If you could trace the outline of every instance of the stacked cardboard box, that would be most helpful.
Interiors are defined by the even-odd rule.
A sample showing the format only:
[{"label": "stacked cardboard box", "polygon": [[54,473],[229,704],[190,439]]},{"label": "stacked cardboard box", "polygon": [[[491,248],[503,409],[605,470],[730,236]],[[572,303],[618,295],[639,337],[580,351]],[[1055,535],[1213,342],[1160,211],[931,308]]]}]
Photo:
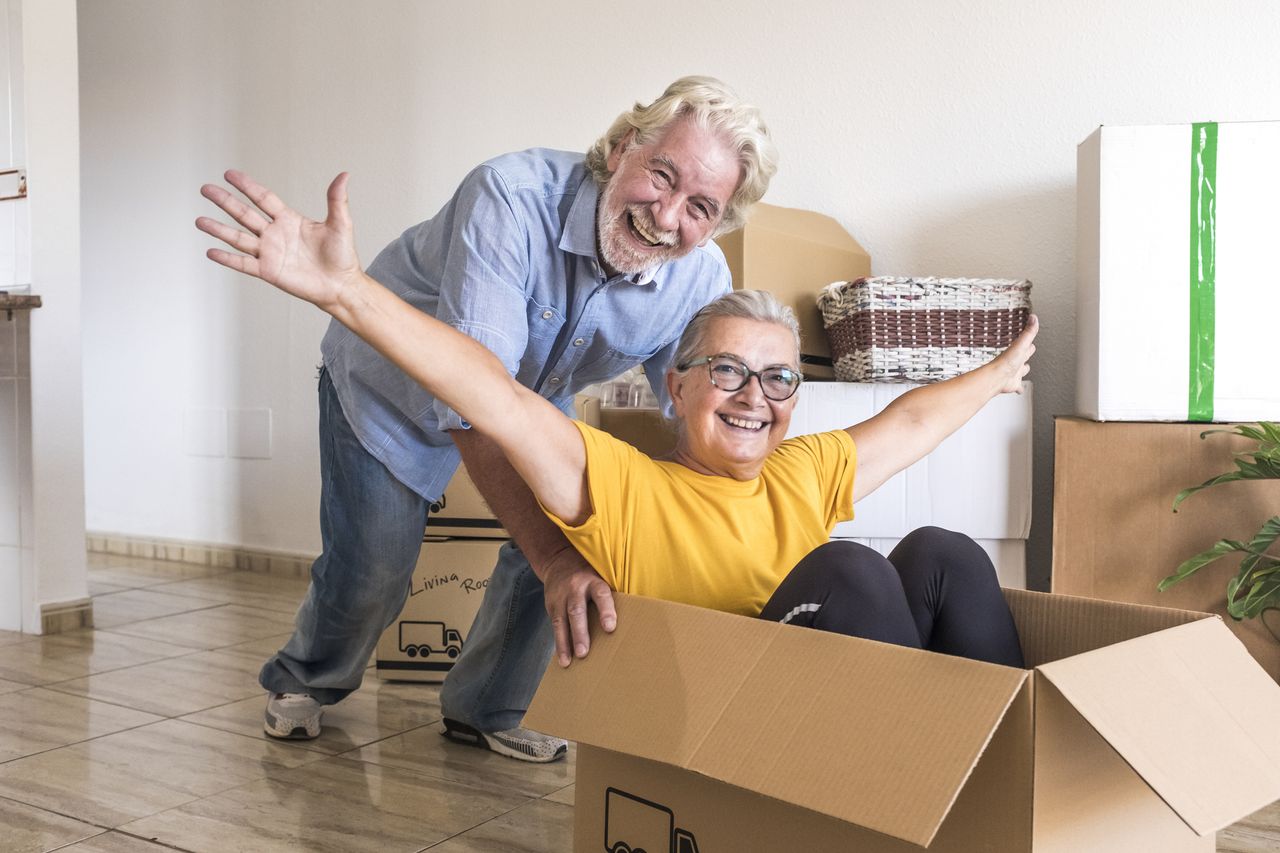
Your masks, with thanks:
[{"label": "stacked cardboard box", "polygon": [[[1225,587],[1239,560],[1225,560],[1162,594],[1155,587],[1181,563],[1224,537],[1250,539],[1265,519],[1280,512],[1280,484],[1253,482],[1220,487],[1191,499],[1174,515],[1171,502],[1179,491],[1233,468],[1231,454],[1246,443],[1222,437],[1200,441],[1206,423],[1280,419],[1280,386],[1270,374],[1270,337],[1258,333],[1259,319],[1280,314],[1280,289],[1274,286],[1273,242],[1280,231],[1280,209],[1273,202],[1280,190],[1280,122],[1209,124],[1098,128],[1078,149],[1077,412],[1087,418],[1062,418],[1056,424],[1052,590],[1124,601],[1179,606],[1225,614]],[[1280,678],[1280,644],[1261,621],[1227,622],[1272,676]]]},{"label": "stacked cardboard box", "polygon": [[800,324],[802,366],[806,376],[813,378],[834,378],[831,354],[816,299],[823,287],[830,283],[871,275],[871,257],[840,224],[830,217],[811,211],[778,207],[761,203],[753,207],[748,222],[743,228],[719,237],[716,241],[725,254],[732,275],[734,288],[768,290],[793,309]]},{"label": "stacked cardboard box", "polygon": [[550,666],[525,724],[577,741],[574,851],[801,851],[1065,853],[1213,853],[1216,831],[1280,796],[1280,691],[1215,618],[1199,614],[1007,589],[1029,669],[1014,669],[660,601],[620,596],[618,630],[594,637],[591,655],[567,669]]},{"label": "stacked cardboard box", "polygon": [[1184,502],[1174,514],[1172,500],[1179,491],[1232,468],[1232,454],[1249,446],[1247,440],[1226,436],[1199,437],[1206,427],[1199,424],[1095,422],[1079,418],[1058,418],[1056,425],[1052,590],[1056,592],[1130,602],[1184,608],[1220,614],[1266,671],[1280,680],[1280,644],[1262,620],[1235,621],[1225,614],[1226,581],[1235,573],[1239,559],[1226,559],[1162,593],[1156,585],[1187,559],[1224,538],[1249,540],[1266,519],[1280,512],[1280,481],[1241,482],[1219,486]]},{"label": "stacked cardboard box", "polygon": [[1280,157],[1280,121],[1099,128],[1078,147],[1077,413],[1096,420],[1161,421],[1244,421],[1280,419],[1280,385],[1268,371],[1275,358],[1271,338],[1259,326],[1261,319],[1280,316],[1280,288],[1276,284],[1273,246],[1280,231]]},{"label": "stacked cardboard box", "polygon": [[478,611],[501,546],[508,536],[480,496],[465,468],[461,465],[428,519],[426,535],[410,585],[409,594],[401,613],[382,635],[375,653],[376,674],[385,679],[442,683],[466,641],[472,623]]}]

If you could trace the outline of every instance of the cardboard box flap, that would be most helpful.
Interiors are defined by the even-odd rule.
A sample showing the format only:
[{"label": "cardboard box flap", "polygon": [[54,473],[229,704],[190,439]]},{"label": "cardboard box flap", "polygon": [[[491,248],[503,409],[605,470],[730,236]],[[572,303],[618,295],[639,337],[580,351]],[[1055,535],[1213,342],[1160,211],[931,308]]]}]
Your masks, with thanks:
[{"label": "cardboard box flap", "polygon": [[613,636],[597,635],[590,655],[567,670],[551,666],[526,719],[526,725],[587,744],[662,762],[923,846],[930,842],[1028,674],[1023,671],[670,603],[618,595],[619,627]]},{"label": "cardboard box flap", "polygon": [[1219,619],[1207,618],[1045,665],[1037,668],[1118,753],[1197,834],[1207,835],[1280,798],[1280,688],[1258,665]]},{"label": "cardboard box flap", "polygon": [[771,232],[785,236],[790,239],[829,246],[851,253],[869,256],[865,249],[833,217],[813,211],[782,207],[761,203],[753,207],[745,228],[734,234],[740,234],[744,231],[758,233]]},{"label": "cardboard box flap", "polygon": [[1007,588],[1002,591],[1014,618],[1025,661],[1031,667],[1094,650],[1190,622],[1211,618],[1207,613]]}]

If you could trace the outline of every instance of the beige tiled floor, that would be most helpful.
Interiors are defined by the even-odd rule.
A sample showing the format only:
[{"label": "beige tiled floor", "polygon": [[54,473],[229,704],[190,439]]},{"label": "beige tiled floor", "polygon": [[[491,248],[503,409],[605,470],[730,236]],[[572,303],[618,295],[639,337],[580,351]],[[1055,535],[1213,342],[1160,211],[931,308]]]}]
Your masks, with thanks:
[{"label": "beige tiled floor", "polygon": [[306,743],[270,741],[261,734],[263,695],[255,677],[263,659],[286,641],[305,581],[181,564],[90,555],[90,578],[98,630],[48,637],[0,633],[0,851],[63,851],[103,853],[162,853],[167,850],[216,851],[569,851],[571,844],[573,760],[535,767],[448,742],[439,736],[438,687],[385,682],[370,673],[362,689],[326,714],[323,737]]},{"label": "beige tiled floor", "polygon": [[[255,677],[262,660],[287,639],[293,611],[306,586],[303,581],[174,563],[92,556],[90,566],[98,630],[43,638],[0,631],[0,851],[65,851],[81,853],[160,853],[167,851],[435,851],[439,853],[565,853],[571,849],[573,760],[536,767],[449,743],[438,735],[438,689],[430,686],[382,682],[370,673],[362,689],[327,713],[323,737],[306,743],[272,741],[261,735],[262,694]],[[1234,853],[1280,851],[1279,803],[1220,833],[1217,849]]]}]

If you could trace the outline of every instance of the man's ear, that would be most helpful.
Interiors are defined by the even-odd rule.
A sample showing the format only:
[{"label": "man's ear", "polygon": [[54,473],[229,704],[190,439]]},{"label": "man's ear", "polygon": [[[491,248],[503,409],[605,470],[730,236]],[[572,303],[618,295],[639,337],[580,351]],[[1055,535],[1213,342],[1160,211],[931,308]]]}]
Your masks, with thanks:
[{"label": "man's ear", "polygon": [[611,149],[606,161],[607,167],[611,173],[616,172],[620,164],[621,159],[627,148],[630,146],[635,135],[634,127],[626,133]]}]

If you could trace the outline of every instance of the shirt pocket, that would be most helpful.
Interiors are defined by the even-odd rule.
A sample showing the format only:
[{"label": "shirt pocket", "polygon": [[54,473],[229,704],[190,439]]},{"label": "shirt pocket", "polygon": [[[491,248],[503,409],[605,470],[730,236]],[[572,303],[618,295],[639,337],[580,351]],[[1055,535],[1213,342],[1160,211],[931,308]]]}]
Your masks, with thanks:
[{"label": "shirt pocket", "polygon": [[528,335],[531,342],[539,342],[548,347],[553,342],[565,323],[565,318],[562,312],[554,306],[542,304],[533,299],[527,299],[526,307]]}]

